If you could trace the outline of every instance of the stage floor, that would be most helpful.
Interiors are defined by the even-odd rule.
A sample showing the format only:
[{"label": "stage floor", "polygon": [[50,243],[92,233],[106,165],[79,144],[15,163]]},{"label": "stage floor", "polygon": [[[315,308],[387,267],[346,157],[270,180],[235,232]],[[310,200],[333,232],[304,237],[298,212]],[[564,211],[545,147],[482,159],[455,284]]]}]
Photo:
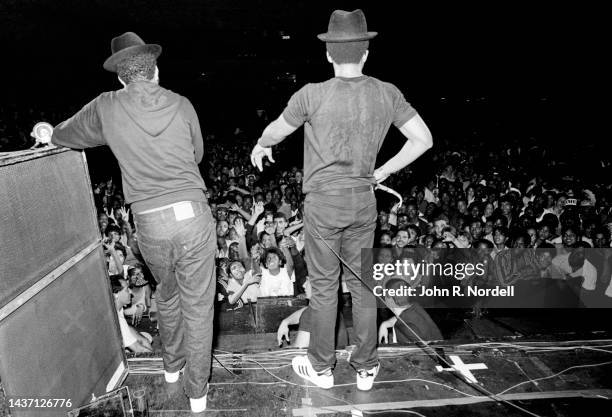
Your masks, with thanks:
[{"label": "stage floor", "polygon": [[[379,349],[382,367],[373,389],[366,393],[356,390],[354,372],[347,362],[348,350],[338,351],[335,378],[336,386],[330,390],[323,390],[309,385],[294,375],[290,365],[292,357],[303,352],[286,346],[280,350],[276,344],[276,325],[286,314],[267,314],[261,306],[256,326],[252,311],[244,310],[220,317],[228,323],[235,323],[236,327],[222,329],[215,339],[215,356],[208,403],[210,416],[288,416],[351,415],[402,416],[409,415],[440,416],[519,416],[528,414],[485,397],[453,372],[435,369],[441,363],[416,346],[383,345]],[[481,387],[537,415],[560,416],[609,415],[612,411],[612,340],[612,323],[609,310],[506,310],[491,310],[482,317],[474,318],[466,310],[428,310],[446,340],[430,344],[449,361],[458,360],[466,364],[483,364],[487,368],[471,371]],[[151,417],[165,416],[172,417],[190,416],[188,398],[183,394],[181,382],[171,385],[164,383],[159,337],[153,323],[146,318],[138,328],[153,333],[156,352],[150,355],[128,355],[130,373],[124,383],[132,391],[146,389]],[[0,397],[0,417],[9,415],[5,404]],[[345,317],[350,327],[350,314],[345,309]]]},{"label": "stage floor", "polygon": [[[310,386],[294,375],[290,365],[291,357],[305,352],[289,348],[279,349],[275,346],[276,336],[273,332],[247,334],[223,334],[217,340],[208,404],[210,416],[331,416],[356,415],[397,416],[411,415],[440,416],[489,416],[496,415],[519,416],[528,414],[483,395],[452,372],[435,369],[441,364],[416,346],[385,345],[379,348],[382,369],[371,392],[359,392],[355,386],[355,373],[347,362],[348,351],[338,351],[338,362],[334,371],[336,386],[329,391]],[[429,312],[438,324],[447,340],[431,344],[450,362],[453,356],[466,364],[484,364],[486,369],[472,371],[479,386],[533,413],[543,416],[583,416],[586,410],[602,410],[591,414],[606,415],[612,410],[612,368],[612,327],[608,310],[596,310],[567,312],[541,311],[490,311],[488,315],[480,318],[472,318],[464,311],[441,310]],[[150,358],[130,357],[130,374],[124,383],[132,390],[143,388],[147,390],[151,416],[190,416],[188,400],[183,394],[181,384],[166,385],[163,378],[163,366],[158,354]]]},{"label": "stage floor", "polygon": [[[289,361],[297,352],[288,349],[261,353],[228,355],[217,351],[217,358],[227,369],[215,360],[208,398],[209,415],[232,416],[327,416],[360,415],[354,410],[361,410],[362,415],[409,415],[398,410],[415,411],[426,416],[487,416],[496,415],[519,416],[524,412],[496,402],[476,391],[453,372],[436,370],[437,363],[419,349],[412,347],[385,347],[379,349],[382,367],[372,391],[360,393],[355,386],[355,373],[348,364],[346,352],[339,352],[337,365],[334,371],[336,386],[328,391],[311,386],[293,374]],[[575,343],[525,343],[519,346],[488,344],[455,345],[449,344],[438,345],[447,358],[457,357],[465,364],[484,364],[486,369],[471,371],[480,386],[538,415],[547,416],[582,416],[586,410],[602,410],[594,415],[607,415],[612,409],[612,371],[612,355],[595,349],[609,349],[611,340]],[[146,388],[151,416],[190,416],[188,401],[182,391],[181,382],[171,385],[164,383],[160,359],[130,359],[131,374],[124,383],[132,390]],[[574,366],[583,368],[570,369],[556,376],[552,376]]]}]

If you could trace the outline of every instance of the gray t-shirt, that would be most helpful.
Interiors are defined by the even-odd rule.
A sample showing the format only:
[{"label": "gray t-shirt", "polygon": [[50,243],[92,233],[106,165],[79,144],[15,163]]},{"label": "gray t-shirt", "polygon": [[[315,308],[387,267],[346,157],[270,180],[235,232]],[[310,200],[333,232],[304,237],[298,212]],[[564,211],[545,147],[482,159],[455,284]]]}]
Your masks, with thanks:
[{"label": "gray t-shirt", "polygon": [[330,190],[357,187],[361,185],[375,184],[372,174],[375,168],[376,157],[391,124],[399,128],[417,114],[396,86],[368,76],[362,76],[353,78],[336,77],[321,83],[307,84],[293,95],[283,113],[284,118],[291,126],[298,127],[304,124],[305,139],[304,144],[304,169],[303,192]]}]

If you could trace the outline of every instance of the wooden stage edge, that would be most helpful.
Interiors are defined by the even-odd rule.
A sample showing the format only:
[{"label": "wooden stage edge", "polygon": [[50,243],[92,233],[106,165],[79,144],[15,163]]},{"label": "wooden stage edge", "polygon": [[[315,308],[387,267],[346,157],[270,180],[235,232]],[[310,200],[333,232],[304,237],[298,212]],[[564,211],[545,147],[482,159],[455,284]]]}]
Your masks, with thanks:
[{"label": "wooden stage edge", "polygon": [[[404,408],[431,407],[440,407],[448,405],[461,405],[472,404],[490,401],[496,401],[490,397],[480,396],[482,397],[454,398],[441,398],[433,400],[400,401],[394,402],[374,403],[328,406],[323,409],[317,408],[316,406],[293,409],[293,416],[311,416],[319,414],[340,413],[352,413],[353,410],[362,411],[371,411],[398,410]],[[500,400],[512,401],[539,400],[555,398],[591,398],[612,399],[612,390],[605,389],[558,391],[538,392],[527,392],[515,394],[506,394],[497,396]]]},{"label": "wooden stage edge", "polygon": [[[452,405],[464,405],[484,402],[495,401],[493,398],[485,396],[473,396],[475,397],[449,398],[393,402],[355,404],[336,406],[326,406],[324,410],[316,407],[316,406],[293,409],[293,416],[311,416],[319,414],[325,414],[342,412],[351,414],[353,410],[364,411],[374,411],[395,410],[408,408],[427,407],[436,407]],[[545,392],[522,393],[498,395],[499,399],[510,401],[523,400],[554,399],[555,398],[591,398],[612,399],[612,390],[606,389],[597,389],[589,390],[584,390],[553,391]]]}]

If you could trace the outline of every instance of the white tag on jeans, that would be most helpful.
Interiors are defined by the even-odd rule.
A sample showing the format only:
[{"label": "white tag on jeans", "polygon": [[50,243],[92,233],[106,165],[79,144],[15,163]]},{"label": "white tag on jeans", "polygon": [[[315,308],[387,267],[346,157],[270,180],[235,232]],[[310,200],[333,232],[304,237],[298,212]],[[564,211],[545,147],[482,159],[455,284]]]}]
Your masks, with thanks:
[{"label": "white tag on jeans", "polygon": [[181,202],[173,206],[173,208],[176,220],[179,221],[195,217],[194,211],[192,206],[190,202]]}]

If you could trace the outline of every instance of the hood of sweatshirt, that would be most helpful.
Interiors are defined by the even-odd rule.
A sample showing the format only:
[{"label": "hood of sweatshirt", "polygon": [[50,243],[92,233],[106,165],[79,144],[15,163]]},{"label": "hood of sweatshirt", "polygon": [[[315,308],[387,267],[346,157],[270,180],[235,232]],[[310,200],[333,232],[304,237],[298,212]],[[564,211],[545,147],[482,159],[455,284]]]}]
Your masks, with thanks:
[{"label": "hood of sweatshirt", "polygon": [[180,106],[181,100],[181,96],[171,91],[164,89],[155,83],[144,81],[139,81],[128,84],[128,86],[118,92],[118,100],[131,119],[141,130],[154,137],[158,136],[166,130],[176,115]]}]

